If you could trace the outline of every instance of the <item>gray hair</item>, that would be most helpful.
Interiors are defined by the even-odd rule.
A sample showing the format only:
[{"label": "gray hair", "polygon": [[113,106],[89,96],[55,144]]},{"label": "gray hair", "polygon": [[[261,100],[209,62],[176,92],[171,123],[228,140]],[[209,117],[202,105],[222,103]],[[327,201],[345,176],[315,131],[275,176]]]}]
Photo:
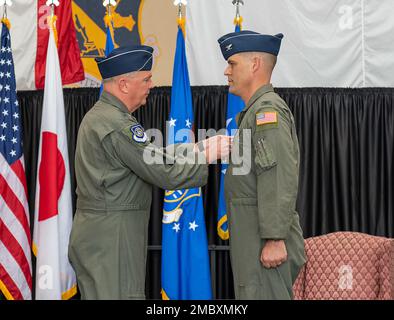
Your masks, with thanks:
[{"label": "gray hair", "polygon": [[138,71],[135,71],[131,72],[123,74],[113,77],[105,79],[103,79],[103,84],[111,83],[112,82],[116,82],[120,78],[129,77],[131,78],[135,76],[137,72]]}]

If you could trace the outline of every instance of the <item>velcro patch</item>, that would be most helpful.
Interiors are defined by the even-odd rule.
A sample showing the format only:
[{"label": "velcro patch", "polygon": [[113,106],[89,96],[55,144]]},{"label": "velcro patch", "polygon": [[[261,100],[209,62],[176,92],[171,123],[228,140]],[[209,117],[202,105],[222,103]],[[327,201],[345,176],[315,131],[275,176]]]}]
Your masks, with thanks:
[{"label": "velcro patch", "polygon": [[273,111],[269,111],[271,112],[265,112],[257,113],[256,116],[256,125],[276,124],[278,123],[278,117],[277,112]]},{"label": "velcro patch", "polygon": [[130,127],[127,133],[130,137],[133,140],[138,143],[145,143],[147,140],[147,136],[143,128],[140,124],[137,124]]}]

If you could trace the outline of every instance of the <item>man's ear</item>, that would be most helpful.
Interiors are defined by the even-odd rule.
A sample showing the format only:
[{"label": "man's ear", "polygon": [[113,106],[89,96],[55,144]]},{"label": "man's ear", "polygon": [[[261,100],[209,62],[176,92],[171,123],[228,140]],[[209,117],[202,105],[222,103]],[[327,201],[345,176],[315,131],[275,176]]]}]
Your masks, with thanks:
[{"label": "man's ear", "polygon": [[125,94],[129,93],[128,92],[128,87],[127,82],[125,78],[120,78],[118,81],[118,87],[121,92]]},{"label": "man's ear", "polygon": [[258,56],[254,56],[252,59],[252,72],[254,73],[258,71],[262,66],[262,58],[261,60]]}]

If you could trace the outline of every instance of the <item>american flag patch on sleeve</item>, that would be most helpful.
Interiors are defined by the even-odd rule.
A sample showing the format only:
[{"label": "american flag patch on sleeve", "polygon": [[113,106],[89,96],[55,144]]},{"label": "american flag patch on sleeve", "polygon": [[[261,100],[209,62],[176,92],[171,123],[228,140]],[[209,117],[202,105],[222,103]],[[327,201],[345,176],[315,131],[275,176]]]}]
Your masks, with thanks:
[{"label": "american flag patch on sleeve", "polygon": [[256,125],[272,124],[276,124],[278,121],[277,114],[278,113],[274,111],[272,112],[263,112],[256,114]]}]

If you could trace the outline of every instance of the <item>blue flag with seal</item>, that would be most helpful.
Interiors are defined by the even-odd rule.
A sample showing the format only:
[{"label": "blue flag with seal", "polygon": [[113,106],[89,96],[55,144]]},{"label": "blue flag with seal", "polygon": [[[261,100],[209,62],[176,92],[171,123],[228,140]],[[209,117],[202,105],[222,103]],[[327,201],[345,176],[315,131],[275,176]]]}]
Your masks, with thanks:
[{"label": "blue flag with seal", "polygon": [[[114,47],[114,44],[111,32],[111,27],[108,25],[107,24],[106,37],[105,55],[106,57],[113,51]],[[101,84],[100,91],[100,96],[103,90],[103,84]],[[110,22],[111,24],[113,23],[111,22]]]},{"label": "blue flag with seal", "polygon": [[[162,299],[167,300],[181,300],[212,299],[211,279],[207,239],[203,206],[201,188],[192,188],[165,192],[163,211],[162,238]],[[192,130],[193,124],[193,114],[191,93],[185,49],[185,42],[181,26],[178,31],[173,73],[173,80],[171,96],[171,105],[168,140],[168,144],[190,142],[190,136],[182,134],[182,139],[178,139],[177,134],[180,130]]]},{"label": "blue flag with seal", "polygon": [[[221,174],[219,194],[218,213],[217,224],[217,228],[218,236],[223,240],[228,240],[229,238],[228,220],[225,201],[224,192],[224,179],[228,165],[226,162],[221,165]],[[244,109],[245,105],[241,98],[230,93],[228,95],[227,111],[226,120],[226,127],[227,135],[234,135],[234,132],[237,128],[236,119],[236,115]],[[241,31],[240,23],[236,24],[235,32]]]}]

